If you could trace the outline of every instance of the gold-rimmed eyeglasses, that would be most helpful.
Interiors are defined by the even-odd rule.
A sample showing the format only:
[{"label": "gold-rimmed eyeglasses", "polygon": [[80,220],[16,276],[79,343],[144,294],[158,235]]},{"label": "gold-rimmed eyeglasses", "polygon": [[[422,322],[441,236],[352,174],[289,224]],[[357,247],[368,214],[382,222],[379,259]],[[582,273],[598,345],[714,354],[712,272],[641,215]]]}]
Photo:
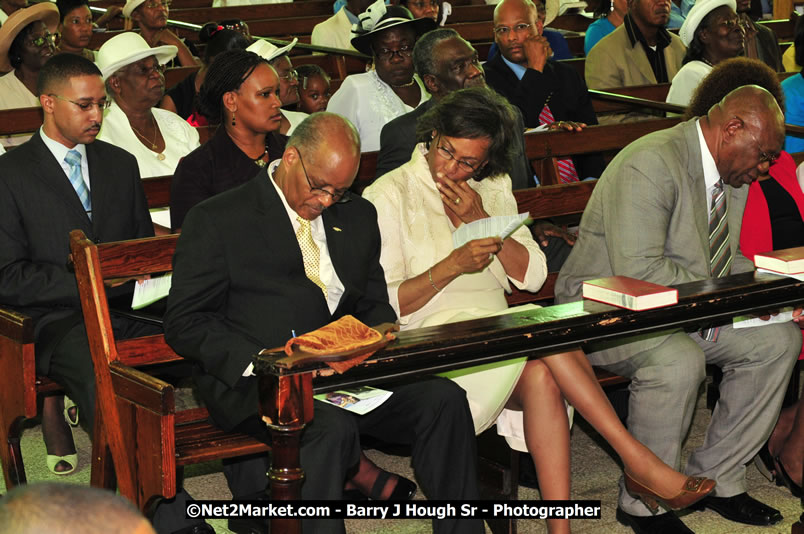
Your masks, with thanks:
[{"label": "gold-rimmed eyeglasses", "polygon": [[[331,192],[321,187],[314,186],[310,179],[305,167],[302,156],[300,151],[297,150],[300,162],[311,193],[317,197],[322,198],[330,197],[333,203],[345,203],[351,201],[351,197],[348,189]],[[324,186],[328,188],[332,186]]]}]

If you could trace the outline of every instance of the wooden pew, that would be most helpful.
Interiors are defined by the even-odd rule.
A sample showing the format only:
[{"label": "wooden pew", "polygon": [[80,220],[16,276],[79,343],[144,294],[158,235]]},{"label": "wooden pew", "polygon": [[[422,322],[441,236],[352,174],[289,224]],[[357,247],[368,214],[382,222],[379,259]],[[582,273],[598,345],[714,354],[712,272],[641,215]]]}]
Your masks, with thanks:
[{"label": "wooden pew", "polygon": [[[669,328],[697,328],[747,312],[758,312],[798,303],[804,298],[804,282],[768,275],[747,273],[718,279],[679,285],[679,302],[674,306],[639,312],[616,308],[589,300],[508,315],[401,332],[396,340],[361,364],[338,376],[321,364],[306,365],[287,361],[283,352],[270,353],[255,357],[255,370],[259,376],[261,392],[269,393],[279,390],[295,377],[297,386],[290,389],[285,413],[305,413],[302,406],[308,406],[313,394],[344,388],[429,375],[433,373],[504,360],[523,355],[533,358],[573,348],[586,343],[660,331]],[[293,427],[298,418],[288,419],[269,396],[261,402],[261,412],[278,426],[287,424],[289,432],[302,432]],[[290,499],[300,495],[301,480],[291,480]],[[298,454],[287,457],[290,463],[284,469],[299,470]]]},{"label": "wooden pew", "polygon": [[103,487],[118,487],[121,494],[136,504],[141,511],[148,512],[158,497],[173,498],[177,490],[177,470],[191,464],[270,451],[267,445],[247,435],[224,432],[210,423],[207,409],[199,408],[180,411],[175,408],[174,387],[135,368],[180,360],[160,335],[116,341],[111,325],[104,280],[160,273],[170,271],[177,235],[97,245],[86,238],[81,230],[70,233],[71,250],[95,373],[97,400],[95,434],[93,441],[92,484]]}]

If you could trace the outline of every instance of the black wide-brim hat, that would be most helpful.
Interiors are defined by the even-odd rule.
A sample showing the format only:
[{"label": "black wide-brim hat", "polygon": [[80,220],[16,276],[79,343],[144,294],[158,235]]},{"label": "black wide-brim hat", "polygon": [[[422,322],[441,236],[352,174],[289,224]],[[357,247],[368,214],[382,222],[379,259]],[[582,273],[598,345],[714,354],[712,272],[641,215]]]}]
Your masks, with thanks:
[{"label": "black wide-brim hat", "polygon": [[406,8],[402,6],[387,6],[385,13],[371,30],[367,31],[353,28],[353,33],[359,34],[351,39],[351,43],[354,48],[362,53],[371,56],[373,55],[371,44],[373,36],[388,29],[407,25],[413,28],[417,37],[427,32],[437,28],[436,22],[429,18],[414,19],[410,11]]}]

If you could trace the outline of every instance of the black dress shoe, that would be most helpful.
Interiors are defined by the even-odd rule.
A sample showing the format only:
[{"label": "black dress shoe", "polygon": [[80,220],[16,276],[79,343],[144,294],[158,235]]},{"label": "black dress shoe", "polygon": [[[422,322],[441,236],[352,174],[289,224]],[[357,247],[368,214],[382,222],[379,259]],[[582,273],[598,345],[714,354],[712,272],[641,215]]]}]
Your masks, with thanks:
[{"label": "black dress shoe", "polygon": [[270,534],[269,523],[269,519],[265,518],[249,517],[240,517],[238,518],[230,518],[228,521],[228,530],[237,534]]},{"label": "black dress shoe", "polygon": [[708,508],[716,512],[726,519],[745,524],[763,526],[773,525],[781,521],[783,517],[779,511],[764,504],[744,493],[729,497],[720,497],[708,496],[691,507],[696,510],[701,510]]},{"label": "black dress shoe", "polygon": [[[411,500],[415,495],[417,491],[417,485],[412,481],[396,474],[397,480],[396,485],[387,500],[392,501],[396,501]],[[386,471],[381,471],[374,483],[369,496],[371,500],[383,500],[381,496],[392,474]]]},{"label": "black dress shoe", "polygon": [[616,513],[616,518],[621,524],[631,527],[636,534],[695,534],[672,512],[645,517],[628,514],[618,507]]}]

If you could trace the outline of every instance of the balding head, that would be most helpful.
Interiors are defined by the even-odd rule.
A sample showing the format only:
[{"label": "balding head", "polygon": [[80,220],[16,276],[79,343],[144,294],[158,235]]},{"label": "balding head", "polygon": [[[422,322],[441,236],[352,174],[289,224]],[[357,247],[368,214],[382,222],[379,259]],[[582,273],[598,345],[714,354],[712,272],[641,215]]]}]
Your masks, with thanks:
[{"label": "balding head", "polygon": [[784,116],[773,95],[763,88],[753,85],[747,85],[734,90],[727,94],[721,102],[712,107],[701,123],[705,138],[714,158],[723,181],[734,187],[740,187],[757,179],[759,175],[766,174],[770,164],[778,155],[784,145]]},{"label": "balding head", "polygon": [[298,126],[288,141],[280,166],[274,174],[276,182],[282,190],[291,208],[302,218],[312,220],[318,217],[322,211],[340,199],[354,181],[360,162],[360,140],[358,132],[348,120],[333,113],[319,112],[311,115]]},{"label": "balding head", "polygon": [[514,63],[521,64],[527,62],[524,46],[526,40],[532,37],[542,35],[543,25],[539,20],[538,7],[530,0],[504,0],[496,6],[494,13],[494,26],[495,42],[504,58]]},{"label": "balding head", "polygon": [[47,532],[49,534],[155,534],[149,522],[128,501],[112,492],[91,487],[57,483],[39,483],[17,486],[0,500],[0,531],[18,534],[38,534]]}]

